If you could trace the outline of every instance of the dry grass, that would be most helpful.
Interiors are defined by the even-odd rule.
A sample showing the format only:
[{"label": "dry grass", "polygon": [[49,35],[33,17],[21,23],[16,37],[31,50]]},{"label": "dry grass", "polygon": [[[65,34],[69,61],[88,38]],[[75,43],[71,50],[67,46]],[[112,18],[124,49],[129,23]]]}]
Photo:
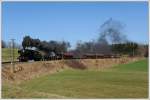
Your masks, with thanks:
[{"label": "dry grass", "polygon": [[44,61],[25,63],[19,63],[15,64],[15,73],[11,73],[11,66],[10,64],[2,65],[3,66],[2,69],[2,80],[5,81],[5,80],[10,81],[10,80],[15,82],[16,83],[20,83],[22,81],[29,80],[33,78],[52,73],[58,72],[64,69],[72,68],[83,69],[81,70],[87,69],[91,70],[92,69],[101,70],[112,67],[113,66],[120,64],[122,64],[139,60],[140,58],[120,58],[118,59],[96,59],[98,60],[92,59],[72,60],[68,60],[50,61]]}]

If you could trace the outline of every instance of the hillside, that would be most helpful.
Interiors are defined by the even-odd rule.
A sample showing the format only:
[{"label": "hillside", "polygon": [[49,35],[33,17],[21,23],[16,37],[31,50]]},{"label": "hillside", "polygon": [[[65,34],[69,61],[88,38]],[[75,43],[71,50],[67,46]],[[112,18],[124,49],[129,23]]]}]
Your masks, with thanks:
[{"label": "hillside", "polygon": [[[9,48],[2,48],[2,62],[12,61],[11,60],[11,49]],[[19,57],[18,50],[18,49],[14,49],[15,60],[17,60],[18,55]]]},{"label": "hillside", "polygon": [[[88,59],[90,60],[81,60],[77,65],[77,62],[71,61],[57,61],[47,62],[42,66],[42,62],[30,63],[22,63],[23,68],[22,72],[17,72],[14,74],[16,78],[15,80],[11,81],[3,81],[2,86],[2,98],[147,98],[148,96],[148,61],[147,59],[141,60],[137,59],[135,60],[128,59],[128,62],[126,62],[122,63],[123,60],[118,61],[120,60],[109,59],[105,59],[97,61],[92,60]],[[82,67],[80,70],[81,63],[82,61],[82,64],[89,62],[91,65],[84,68]],[[114,66],[110,66],[111,64],[106,65],[109,61]],[[116,64],[112,63],[112,61],[119,62]],[[19,79],[19,75],[20,75],[24,78]],[[3,73],[2,74],[2,80],[4,80]],[[100,64],[102,63],[102,65],[97,65],[97,63]],[[75,68],[74,69],[75,65],[78,66]],[[105,64],[105,67],[101,66]],[[26,80],[25,77],[29,77]],[[58,66],[56,68],[56,65],[60,65]],[[30,77],[33,76],[34,74],[34,77]],[[76,69],[78,67],[80,68]],[[1,71],[4,72],[4,70]]]}]

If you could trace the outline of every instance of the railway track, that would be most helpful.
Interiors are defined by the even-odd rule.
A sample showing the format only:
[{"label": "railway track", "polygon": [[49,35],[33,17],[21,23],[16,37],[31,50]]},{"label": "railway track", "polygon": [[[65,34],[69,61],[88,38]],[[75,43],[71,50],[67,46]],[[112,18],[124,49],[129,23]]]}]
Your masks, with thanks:
[{"label": "railway track", "polygon": [[[2,64],[11,64],[11,61],[6,61],[8,62],[2,62]],[[19,61],[14,61],[15,63],[19,63]]]},{"label": "railway track", "polygon": [[[14,61],[14,63],[32,63],[32,62],[39,62],[39,61],[27,61],[27,62]],[[55,61],[55,60],[62,60],[62,59],[53,59],[53,60],[41,60],[41,61]],[[11,64],[11,61],[7,61],[7,62],[2,62],[2,64]],[[73,59],[64,59],[64,60],[73,60],[73,59],[79,59],[79,58],[73,58]],[[80,58],[81,59],[81,58]],[[82,59],[83,59],[83,58]]]},{"label": "railway track", "polygon": [[[63,60],[67,60],[80,59],[103,59],[105,58],[72,58],[70,59],[65,59]],[[14,63],[26,63],[39,62],[37,61],[30,61],[24,62],[14,61]],[[51,60],[40,60],[43,61],[50,61],[61,60],[63,59],[55,59]],[[11,64],[11,61],[6,61],[8,62],[2,62],[2,64]],[[106,57],[105,59],[108,58],[113,58],[111,57]],[[119,58],[117,57],[112,57],[115,58]]]}]

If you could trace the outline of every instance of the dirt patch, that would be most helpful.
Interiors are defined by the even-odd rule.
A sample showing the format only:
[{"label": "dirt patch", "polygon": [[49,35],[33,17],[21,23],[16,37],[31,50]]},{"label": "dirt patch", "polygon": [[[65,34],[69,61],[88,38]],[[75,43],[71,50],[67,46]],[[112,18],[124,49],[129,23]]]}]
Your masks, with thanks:
[{"label": "dirt patch", "polygon": [[84,65],[86,64],[81,63],[80,60],[68,60],[64,61],[64,64],[75,69],[85,69],[88,68]]},{"label": "dirt patch", "polygon": [[106,59],[86,59],[76,60],[78,59],[72,60],[67,60],[49,61],[32,62],[28,63],[19,63],[15,64],[15,69],[14,73],[12,73],[10,68],[12,68],[11,65],[12,64],[8,64],[2,65],[2,81],[8,80],[6,81],[11,81],[19,83],[22,81],[30,80],[30,79],[41,76],[42,75],[58,72],[64,69],[70,68],[79,69],[83,69],[81,70],[88,69],[92,69],[101,70],[105,68],[109,68],[113,66],[118,64],[122,64],[139,60],[143,58],[116,58],[118,59],[111,58]]}]

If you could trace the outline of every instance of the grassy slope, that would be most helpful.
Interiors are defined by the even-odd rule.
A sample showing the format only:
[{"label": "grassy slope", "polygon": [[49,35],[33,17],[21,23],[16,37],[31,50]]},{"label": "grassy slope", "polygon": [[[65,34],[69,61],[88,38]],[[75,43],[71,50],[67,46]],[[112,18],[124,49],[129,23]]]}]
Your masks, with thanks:
[{"label": "grassy slope", "polygon": [[[5,84],[2,88],[2,97],[12,97],[17,98],[15,97],[21,98],[25,97],[27,98],[31,98],[35,97],[36,98],[42,97],[49,98],[47,97],[57,98],[61,98],[65,97],[72,98],[141,98],[148,97],[148,62],[147,60],[143,60],[141,61],[140,61],[128,64],[116,66],[111,69],[103,71],[98,71],[78,70],[66,70],[62,72],[56,73],[52,75],[42,76],[38,78],[25,82],[21,84],[14,89],[12,89]],[[16,89],[19,87],[21,89]]]},{"label": "grassy slope", "polygon": [[[2,62],[9,61],[11,60],[10,55],[11,57],[10,48],[2,48]],[[17,59],[18,55],[19,57],[18,50],[19,49],[14,49],[15,59],[16,61]]]}]

